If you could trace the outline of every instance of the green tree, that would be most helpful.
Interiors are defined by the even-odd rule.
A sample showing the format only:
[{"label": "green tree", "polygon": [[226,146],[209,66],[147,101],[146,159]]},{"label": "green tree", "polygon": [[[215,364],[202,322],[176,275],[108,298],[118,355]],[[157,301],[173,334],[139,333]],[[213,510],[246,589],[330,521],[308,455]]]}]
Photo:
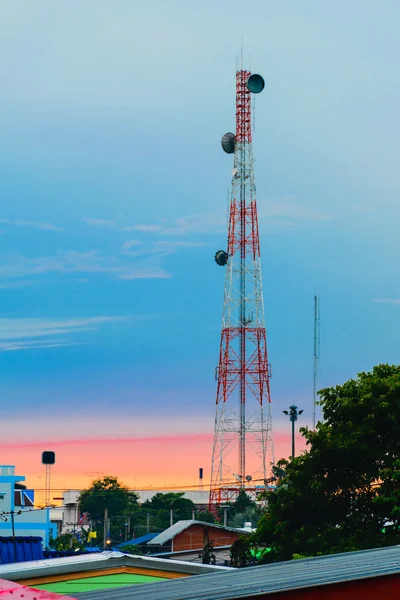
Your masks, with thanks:
[{"label": "green tree", "polygon": [[262,515],[262,508],[255,504],[255,506],[251,506],[242,512],[235,513],[232,517],[228,519],[228,525],[232,527],[243,528],[244,523],[249,522],[254,529],[256,527]]},{"label": "green tree", "polygon": [[170,511],[172,508],[174,521],[192,519],[192,512],[195,508],[194,502],[184,497],[184,493],[176,493],[170,492],[168,493],[158,493],[154,495],[152,499],[147,501],[142,504],[142,509],[149,511],[152,525],[152,530],[163,530],[170,526]]},{"label": "green tree", "polygon": [[85,546],[72,534],[64,534],[58,537],[50,539],[49,543],[49,547],[58,551],[79,550],[84,550]]},{"label": "green tree", "polygon": [[80,511],[83,513],[88,513],[91,519],[100,521],[104,519],[104,512],[107,507],[109,515],[120,516],[138,503],[138,496],[128,490],[128,488],[119,482],[117,478],[110,476],[105,476],[104,478],[93,481],[90,488],[84,491],[80,494],[79,501]]},{"label": "green tree", "polygon": [[118,539],[119,533],[124,526],[126,515],[134,511],[138,504],[138,496],[134,493],[129,491],[127,487],[120,483],[116,477],[110,476],[106,476],[92,482],[91,486],[80,494],[79,503],[81,513],[88,513],[93,525],[97,532],[96,544],[101,544],[103,540],[103,529],[105,509],[107,508],[111,526],[111,536],[114,541],[121,541],[124,539]]},{"label": "green tree", "polygon": [[204,511],[196,512],[195,515],[195,519],[202,522],[213,523],[217,522],[216,521],[215,515],[207,510],[202,510]]},{"label": "green tree", "polygon": [[[307,442],[307,451],[290,461],[282,460],[277,464],[282,475],[275,490],[267,494],[268,511],[261,519],[253,541],[272,550],[264,555],[265,561],[290,560],[295,555],[309,556],[375,547],[399,542],[400,510],[400,477],[399,473],[400,439],[398,433],[400,425],[400,366],[379,365],[368,373],[364,373],[340,386],[319,391],[323,418],[314,432],[306,428],[301,430]],[[392,521],[393,525],[383,534],[386,521]]]},{"label": "green tree", "polygon": [[237,497],[232,507],[235,514],[243,513],[250,508],[255,508],[256,504],[249,496],[243,488],[239,492]]}]

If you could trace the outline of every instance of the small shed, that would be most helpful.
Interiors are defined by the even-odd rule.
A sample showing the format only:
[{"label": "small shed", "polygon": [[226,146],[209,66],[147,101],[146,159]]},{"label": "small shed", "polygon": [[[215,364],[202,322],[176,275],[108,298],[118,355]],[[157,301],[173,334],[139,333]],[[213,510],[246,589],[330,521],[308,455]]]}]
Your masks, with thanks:
[{"label": "small shed", "polygon": [[214,548],[231,545],[243,535],[249,532],[243,529],[235,528],[194,520],[181,520],[176,523],[149,541],[146,545],[153,553],[158,552],[173,552],[203,549],[206,544],[211,543]]}]

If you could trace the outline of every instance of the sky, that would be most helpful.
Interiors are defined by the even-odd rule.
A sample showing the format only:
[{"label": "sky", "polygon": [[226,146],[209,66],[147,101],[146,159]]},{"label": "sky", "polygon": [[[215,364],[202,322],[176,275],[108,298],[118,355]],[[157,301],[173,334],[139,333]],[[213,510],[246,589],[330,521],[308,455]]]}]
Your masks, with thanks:
[{"label": "sky", "polygon": [[42,450],[56,451],[51,485],[56,489],[86,486],[94,474],[115,474],[131,487],[195,484],[199,466],[209,478],[215,402],[214,370],[218,359],[225,271],[214,264],[214,252],[226,246],[226,211],[232,161],[220,148],[221,135],[234,128],[236,59],[243,38],[245,62],[266,79],[266,90],[256,99],[254,149],[268,345],[272,374],[273,426],[277,458],[290,454],[290,424],[281,412],[294,402],[304,410],[298,426],[312,423],[313,295],[319,292],[321,305],[321,335],[320,388],[339,384],[379,363],[398,363],[400,330],[399,223],[400,214],[399,121],[400,87],[398,76],[400,4],[394,0],[338,0],[332,4],[315,0],[255,0],[244,8],[237,0],[150,0],[145,3],[134,0],[16,0],[0,3],[0,331],[1,463],[14,465],[32,487],[43,488]]}]

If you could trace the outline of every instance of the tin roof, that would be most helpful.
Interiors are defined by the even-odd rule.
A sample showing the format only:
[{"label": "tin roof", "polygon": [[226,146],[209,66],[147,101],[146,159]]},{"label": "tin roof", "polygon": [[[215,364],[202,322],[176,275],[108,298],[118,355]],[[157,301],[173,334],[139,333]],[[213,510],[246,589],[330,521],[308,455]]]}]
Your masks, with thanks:
[{"label": "tin roof", "polygon": [[95,554],[83,554],[75,556],[30,561],[0,565],[0,578],[16,581],[59,575],[81,572],[102,570],[128,566],[144,569],[153,569],[191,575],[219,570],[231,570],[228,568],[219,566],[196,564],[168,559],[156,558],[149,556],[138,556],[116,551],[106,551]]},{"label": "tin roof", "polygon": [[219,572],[135,587],[129,586],[122,589],[115,589],[84,594],[77,594],[76,598],[86,600],[167,600],[229,600],[252,597],[303,588],[307,588],[400,573],[400,546],[391,547],[312,558],[234,570]]},{"label": "tin roof", "polygon": [[122,543],[118,545],[118,549],[122,549],[122,551],[125,546],[132,545],[137,545],[146,543],[150,541],[155,538],[158,534],[159,533],[150,533],[139,537],[131,539],[131,540],[123,542]]},{"label": "tin roof", "polygon": [[240,535],[249,531],[241,528],[235,528],[219,525],[214,523],[210,523],[194,520],[180,520],[167,529],[162,532],[147,543],[150,545],[162,545],[174,538],[177,535],[189,527],[193,525],[198,525],[207,527],[220,529],[226,531],[234,532]]}]

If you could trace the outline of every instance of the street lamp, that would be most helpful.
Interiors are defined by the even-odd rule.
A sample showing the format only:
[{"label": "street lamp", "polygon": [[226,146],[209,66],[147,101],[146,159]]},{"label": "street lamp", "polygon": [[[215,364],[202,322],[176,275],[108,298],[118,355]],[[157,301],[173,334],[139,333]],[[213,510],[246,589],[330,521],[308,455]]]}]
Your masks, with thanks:
[{"label": "street lamp", "polygon": [[289,407],[289,411],[286,410],[282,411],[285,415],[289,416],[290,420],[292,424],[292,458],[296,457],[295,456],[295,423],[297,420],[299,415],[303,414],[303,410],[298,410],[298,406],[293,405]]}]

